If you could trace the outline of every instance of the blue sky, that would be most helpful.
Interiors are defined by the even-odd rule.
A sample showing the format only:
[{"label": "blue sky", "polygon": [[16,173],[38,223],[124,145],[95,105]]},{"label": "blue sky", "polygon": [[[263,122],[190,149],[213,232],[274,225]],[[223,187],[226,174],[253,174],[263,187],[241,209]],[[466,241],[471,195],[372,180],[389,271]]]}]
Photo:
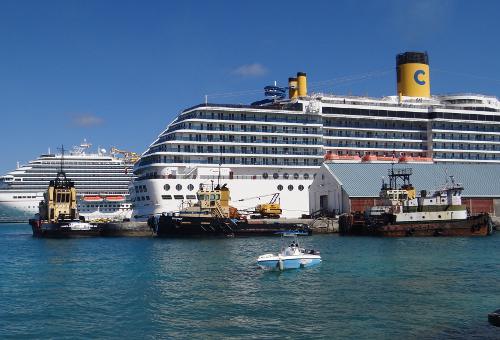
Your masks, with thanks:
[{"label": "blue sky", "polygon": [[112,146],[142,152],[182,109],[202,102],[208,93],[210,102],[247,103],[262,98],[261,89],[275,80],[282,85],[298,71],[307,72],[311,90],[316,91],[377,96],[395,94],[395,54],[409,50],[428,51],[431,69],[431,89],[432,93],[474,92],[500,96],[500,20],[500,1],[355,1],[156,1],[63,0],[55,1],[0,0],[0,109],[1,125],[0,174],[13,169],[17,161],[23,163],[61,144],[71,146],[86,138],[95,145],[108,148]]}]

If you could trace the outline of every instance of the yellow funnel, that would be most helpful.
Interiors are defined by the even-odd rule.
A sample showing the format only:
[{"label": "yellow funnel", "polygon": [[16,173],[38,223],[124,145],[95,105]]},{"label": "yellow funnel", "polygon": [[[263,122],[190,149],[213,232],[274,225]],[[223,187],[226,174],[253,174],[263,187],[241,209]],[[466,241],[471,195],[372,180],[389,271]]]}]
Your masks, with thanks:
[{"label": "yellow funnel", "polygon": [[396,59],[397,65],[397,95],[401,96],[420,97],[430,97],[430,75],[428,57],[427,53],[417,52],[406,52],[397,55]]},{"label": "yellow funnel", "polygon": [[307,96],[307,80],[306,73],[300,72],[298,72],[297,75],[298,91],[298,95],[299,97],[303,97]]}]

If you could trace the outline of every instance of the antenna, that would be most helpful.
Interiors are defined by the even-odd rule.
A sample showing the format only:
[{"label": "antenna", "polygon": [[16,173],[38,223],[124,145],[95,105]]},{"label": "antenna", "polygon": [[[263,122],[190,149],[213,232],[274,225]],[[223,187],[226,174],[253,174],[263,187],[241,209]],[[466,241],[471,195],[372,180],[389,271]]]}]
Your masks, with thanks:
[{"label": "antenna", "polygon": [[63,145],[60,146],[62,147],[57,149],[61,151],[61,154],[60,169],[59,173],[64,173],[63,169],[64,165],[64,152],[65,150]]},{"label": "antenna", "polygon": [[[222,145],[219,145],[219,149],[220,153],[219,158],[219,164],[218,171],[217,186],[221,185],[220,184],[221,171],[222,157]],[[220,141],[222,141],[221,139]]]}]

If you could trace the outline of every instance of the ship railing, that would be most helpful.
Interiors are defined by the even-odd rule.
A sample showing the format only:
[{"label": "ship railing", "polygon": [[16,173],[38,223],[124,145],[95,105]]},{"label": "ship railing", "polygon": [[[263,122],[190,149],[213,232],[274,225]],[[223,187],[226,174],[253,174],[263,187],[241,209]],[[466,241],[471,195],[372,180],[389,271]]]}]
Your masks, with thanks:
[{"label": "ship railing", "polygon": [[[212,131],[232,133],[233,132],[238,132],[261,133],[294,134],[317,135],[321,135],[321,133],[317,131],[316,132],[308,131],[295,131],[291,129],[287,131],[282,129],[277,130],[270,129],[266,130],[258,129],[249,129],[251,128],[245,129],[238,128],[230,129],[221,129],[217,127],[207,128],[202,128],[197,126],[187,127],[179,126],[174,127],[170,128],[166,131],[167,133],[174,132],[180,130],[187,130],[191,132],[204,131]],[[296,122],[299,124],[304,124],[307,122]],[[317,128],[318,129],[322,128],[319,125]]]},{"label": "ship railing", "polygon": [[[322,101],[326,103],[366,106],[394,107],[412,108],[421,109],[435,108],[440,109],[465,110],[469,111],[472,110],[476,111],[493,112],[500,112],[500,109],[488,107],[489,109],[487,110],[483,107],[474,107],[466,106],[450,105],[445,103],[429,102],[423,102],[419,105],[416,105],[405,102],[400,103],[396,102],[390,102],[384,103],[380,102],[380,99],[366,97],[366,100],[374,100],[373,102],[369,101],[365,102],[356,97],[345,96],[345,101],[344,97],[340,98],[332,98],[329,96],[327,96],[331,98],[323,98]],[[499,106],[498,102],[494,103],[482,103],[482,105],[489,106],[487,105],[495,106]],[[490,97],[484,97],[492,100],[494,100]]]},{"label": "ship railing", "polygon": [[[299,141],[293,142],[295,141],[271,140],[272,139],[265,140],[261,139],[251,140],[229,140],[227,137],[226,140],[222,139],[210,139],[204,138],[200,139],[185,137],[179,137],[175,136],[177,137],[169,140],[175,141],[179,141],[202,142],[208,142],[216,144],[219,143],[249,143],[276,144],[299,145],[322,145],[317,142],[315,143],[311,141],[303,142],[305,141]],[[317,134],[319,139],[323,138],[324,134]],[[160,141],[154,145],[156,145],[166,141]],[[232,132],[231,130],[226,132]],[[163,151],[162,149],[157,151]]]},{"label": "ship railing", "polygon": [[[258,175],[195,175],[188,175],[184,174],[180,175],[178,174],[176,175],[154,175],[144,176],[137,178],[137,182],[138,181],[149,179],[190,179],[213,180],[237,180],[242,179],[249,180],[277,180],[271,175],[266,176]],[[305,178],[301,175],[289,174],[282,173],[278,176],[280,178],[292,181],[307,180],[312,177]],[[284,177],[283,175],[287,176],[289,177]]]},{"label": "ship railing", "polygon": [[218,117],[216,116],[212,117],[209,115],[205,114],[198,116],[194,117],[190,116],[191,117],[185,117],[181,116],[176,120],[174,124],[176,124],[191,119],[194,121],[202,119],[206,120],[225,121],[243,121],[248,123],[250,122],[265,123],[267,122],[276,123],[305,124],[316,124],[320,125],[321,123],[320,121],[311,119],[290,119],[262,118],[254,116],[248,116],[240,117],[242,116],[234,117],[227,117],[229,116]]},{"label": "ship railing", "polygon": [[219,201],[215,201],[215,209],[212,210],[214,216],[220,218],[225,218],[224,213],[222,209],[222,207]]}]

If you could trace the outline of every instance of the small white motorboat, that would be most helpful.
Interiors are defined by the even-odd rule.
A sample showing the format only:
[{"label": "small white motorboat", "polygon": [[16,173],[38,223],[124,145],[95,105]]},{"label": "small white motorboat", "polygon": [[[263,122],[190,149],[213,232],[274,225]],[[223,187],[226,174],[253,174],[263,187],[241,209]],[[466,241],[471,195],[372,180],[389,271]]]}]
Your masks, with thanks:
[{"label": "small white motorboat", "polygon": [[[298,241],[298,236],[301,232],[282,232],[282,244],[281,251],[277,254],[265,254],[258,257],[257,264],[264,269],[278,269],[276,270],[294,269],[310,267],[321,263],[322,260],[319,251],[301,248]],[[290,245],[286,241],[288,237],[294,237]]]}]

